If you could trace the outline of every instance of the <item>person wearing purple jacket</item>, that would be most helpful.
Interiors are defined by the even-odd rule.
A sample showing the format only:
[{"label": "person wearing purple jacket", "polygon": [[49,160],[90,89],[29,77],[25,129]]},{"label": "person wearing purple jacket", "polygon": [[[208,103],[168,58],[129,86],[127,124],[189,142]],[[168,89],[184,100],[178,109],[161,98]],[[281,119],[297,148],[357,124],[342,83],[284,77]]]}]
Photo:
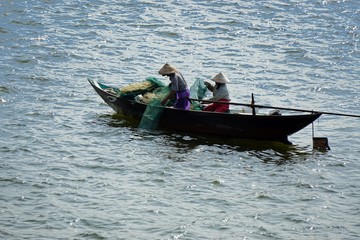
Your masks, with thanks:
[{"label": "person wearing purple jacket", "polygon": [[171,81],[171,90],[169,94],[162,100],[161,105],[165,105],[169,99],[171,99],[175,94],[176,96],[176,100],[174,106],[174,108],[186,110],[190,110],[190,103],[188,99],[190,95],[190,91],[186,82],[182,74],[173,66],[167,63],[157,72],[161,75],[164,76],[168,76],[170,81]]}]

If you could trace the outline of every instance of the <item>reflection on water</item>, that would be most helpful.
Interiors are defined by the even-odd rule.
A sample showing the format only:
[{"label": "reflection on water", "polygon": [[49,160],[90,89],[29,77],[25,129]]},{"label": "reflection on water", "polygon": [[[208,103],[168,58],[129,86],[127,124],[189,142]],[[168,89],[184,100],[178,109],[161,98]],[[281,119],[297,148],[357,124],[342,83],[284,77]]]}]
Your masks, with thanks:
[{"label": "reflection on water", "polygon": [[125,119],[123,115],[116,114],[110,115],[106,114],[99,116],[99,121],[113,128],[127,128],[133,136],[138,136],[145,141],[151,141],[156,138],[160,143],[162,142],[172,146],[177,149],[177,153],[197,152],[199,148],[216,148],[221,149],[222,154],[229,154],[242,152],[247,153],[248,156],[259,159],[266,163],[284,164],[297,163],[305,161],[314,154],[313,150],[308,146],[291,145],[273,141],[266,141],[217,136],[191,133],[174,132],[161,130],[150,130],[138,128],[138,121],[133,121],[130,119]]}]

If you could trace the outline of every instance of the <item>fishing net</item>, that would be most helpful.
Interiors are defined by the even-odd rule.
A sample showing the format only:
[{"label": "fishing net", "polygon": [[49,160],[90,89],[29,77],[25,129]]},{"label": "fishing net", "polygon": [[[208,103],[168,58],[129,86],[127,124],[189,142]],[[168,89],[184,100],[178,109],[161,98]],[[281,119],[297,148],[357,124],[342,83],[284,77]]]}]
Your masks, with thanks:
[{"label": "fishing net", "polygon": [[127,98],[133,98],[136,96],[150,92],[160,87],[164,87],[166,85],[155,77],[149,77],[145,79],[145,81],[133,83],[126,86],[122,88],[120,88],[121,96]]},{"label": "fishing net", "polygon": [[[161,105],[161,101],[168,95],[171,90],[169,86],[164,86],[164,84],[159,84],[157,78],[151,78],[157,80],[153,82],[159,87],[152,89],[147,83],[145,86],[141,85],[137,85],[131,88],[131,92],[138,92],[142,91],[139,100],[148,105],[142,117],[139,127],[146,129],[157,129],[159,121],[165,107]],[[207,89],[207,88],[203,80],[197,79],[191,87],[190,90],[190,97],[197,99],[204,99]],[[191,110],[201,110],[201,106],[199,102],[194,101],[191,105]],[[174,104],[175,99],[169,101],[168,105],[171,106]],[[144,89],[136,89],[136,87],[141,87]],[[144,90],[148,90],[148,91],[144,93]]]},{"label": "fishing net", "polygon": [[164,106],[161,105],[161,101],[165,98],[170,91],[170,87],[166,86],[163,87],[160,87],[151,92],[145,93],[142,98],[141,100],[142,102],[147,104],[147,105],[146,109],[142,117],[141,121],[139,125],[140,128],[149,129],[156,129],[158,126],[159,121],[164,109]]},{"label": "fishing net", "polygon": [[[207,88],[204,81],[199,79],[197,79],[190,88],[190,98],[198,99],[202,99],[206,96]],[[192,101],[191,105],[191,109],[194,110],[202,110],[202,105],[201,107],[200,101]]]},{"label": "fishing net", "polygon": [[148,104],[140,122],[139,127],[145,129],[151,129],[153,130],[157,128],[161,116],[164,109],[164,106],[161,105],[161,99],[155,99]]}]

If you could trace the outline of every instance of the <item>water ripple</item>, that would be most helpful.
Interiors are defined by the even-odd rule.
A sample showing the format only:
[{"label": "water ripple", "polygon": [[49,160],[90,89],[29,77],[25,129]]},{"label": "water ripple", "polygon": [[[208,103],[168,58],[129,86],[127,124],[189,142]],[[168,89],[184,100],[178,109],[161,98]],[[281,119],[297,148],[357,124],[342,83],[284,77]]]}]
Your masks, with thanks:
[{"label": "water ripple", "polygon": [[0,237],[8,239],[58,238],[123,239],[236,239],[261,238],[290,239],[298,238],[335,239],[360,237],[357,223],[359,191],[359,133],[357,120],[324,115],[315,125],[315,134],[328,136],[332,151],[328,152],[312,151],[310,127],[290,137],[295,144],[291,146],[282,144],[138,129],[136,123],[127,121],[116,115],[90,88],[86,78],[93,77],[117,86],[157,75],[157,70],[166,62],[175,63],[190,84],[197,79],[208,79],[221,70],[230,77],[229,91],[235,102],[249,102],[253,92],[257,103],[263,104],[359,114],[359,12],[356,1],[259,1],[253,2],[225,1],[184,1],[178,2],[142,1],[61,1],[51,4],[46,1],[1,2],[0,45],[0,120],[0,172],[1,204]]}]

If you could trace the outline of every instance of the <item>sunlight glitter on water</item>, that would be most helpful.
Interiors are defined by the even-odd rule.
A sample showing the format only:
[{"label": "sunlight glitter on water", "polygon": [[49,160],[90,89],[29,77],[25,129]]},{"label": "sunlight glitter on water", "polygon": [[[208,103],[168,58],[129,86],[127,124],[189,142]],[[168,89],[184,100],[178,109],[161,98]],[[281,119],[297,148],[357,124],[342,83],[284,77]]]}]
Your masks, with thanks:
[{"label": "sunlight glitter on water", "polygon": [[92,77],[118,87],[153,75],[168,84],[168,79],[157,75],[158,70],[166,61],[175,64],[191,85],[197,78],[205,80],[222,70],[230,77],[229,90],[233,101],[249,103],[252,92],[259,104],[359,114],[359,14],[357,1],[284,2],[194,1],[170,2],[148,1],[87,1],[83,2],[63,0],[52,4],[41,2],[0,2],[0,47],[0,116],[1,120],[0,143],[0,215],[0,237],[6,239],[62,238],[185,239],[300,239],[357,239],[360,234],[357,218],[359,184],[359,122],[355,119],[322,116],[315,124],[315,136],[329,137],[331,152],[312,151],[311,126],[291,136],[292,145],[203,136],[161,131],[145,131],[116,116],[91,88],[86,79]]}]

